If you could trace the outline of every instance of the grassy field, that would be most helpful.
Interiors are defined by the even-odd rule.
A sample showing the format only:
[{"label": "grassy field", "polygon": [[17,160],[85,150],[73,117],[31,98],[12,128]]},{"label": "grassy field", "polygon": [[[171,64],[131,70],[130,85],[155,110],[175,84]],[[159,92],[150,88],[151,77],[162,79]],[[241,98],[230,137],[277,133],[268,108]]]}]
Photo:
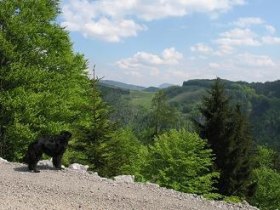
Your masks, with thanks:
[{"label": "grassy field", "polygon": [[130,91],[130,100],[133,105],[137,105],[142,106],[149,109],[151,106],[153,96],[154,98],[155,93],[142,91]]}]

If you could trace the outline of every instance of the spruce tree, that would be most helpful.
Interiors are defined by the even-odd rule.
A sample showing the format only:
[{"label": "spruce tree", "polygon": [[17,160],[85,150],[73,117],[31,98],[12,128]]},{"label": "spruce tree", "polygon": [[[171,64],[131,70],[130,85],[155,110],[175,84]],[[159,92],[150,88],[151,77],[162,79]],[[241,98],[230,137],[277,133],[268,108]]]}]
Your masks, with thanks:
[{"label": "spruce tree", "polygon": [[252,138],[250,134],[250,128],[247,120],[240,110],[240,106],[238,106],[234,109],[231,108],[229,96],[226,94],[224,86],[220,79],[218,77],[209,91],[209,95],[204,98],[200,110],[205,120],[200,125],[202,137],[207,139],[209,144],[215,155],[215,166],[214,170],[220,171],[220,177],[217,184],[217,187],[220,193],[224,195],[233,195],[246,196],[249,189],[251,170],[252,170],[251,166],[250,151]]},{"label": "spruce tree", "polygon": [[154,136],[156,136],[162,133],[162,132],[172,128],[176,128],[176,124],[179,120],[179,116],[177,110],[169,105],[167,100],[167,96],[163,90],[161,90],[157,92],[152,100],[151,125],[152,129],[153,127],[153,132]]},{"label": "spruce tree", "polygon": [[252,196],[254,193],[254,185],[251,180],[253,161],[251,147],[252,149],[252,140],[251,129],[247,117],[242,113],[240,105],[236,105],[235,109],[233,110],[232,119],[230,130],[229,146],[227,152],[228,154],[224,164],[225,165],[223,173],[221,177],[220,185],[220,189],[223,194],[229,195],[248,196]]},{"label": "spruce tree", "polygon": [[72,162],[79,162],[90,165],[90,169],[93,169],[98,172],[103,168],[106,163],[102,155],[102,145],[110,140],[115,129],[115,125],[109,120],[110,114],[110,107],[102,100],[100,92],[97,87],[99,80],[91,80],[91,88],[88,94],[90,102],[83,107],[85,113],[84,118],[80,118],[80,122],[78,122],[76,126],[81,140],[74,143],[73,147],[77,155],[72,156]]},{"label": "spruce tree", "polygon": [[224,86],[219,78],[217,79],[212,87],[208,92],[209,95],[204,97],[200,109],[201,112],[204,117],[205,122],[201,123],[201,133],[202,137],[207,139],[210,146],[214,153],[216,158],[215,161],[216,168],[219,170],[223,168],[224,162],[226,156],[225,149],[229,147],[229,131],[231,111],[229,102],[229,98],[225,92]]}]

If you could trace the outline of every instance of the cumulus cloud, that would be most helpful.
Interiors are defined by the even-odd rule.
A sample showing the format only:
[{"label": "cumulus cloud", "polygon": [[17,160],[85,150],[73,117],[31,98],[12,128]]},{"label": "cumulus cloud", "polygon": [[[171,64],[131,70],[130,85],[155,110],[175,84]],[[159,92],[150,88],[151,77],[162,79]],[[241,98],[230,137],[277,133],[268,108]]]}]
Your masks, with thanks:
[{"label": "cumulus cloud", "polygon": [[[203,56],[221,56],[236,55],[242,49],[250,47],[261,47],[265,45],[280,45],[280,37],[276,35],[276,31],[275,27],[269,24],[261,18],[257,17],[245,17],[237,19],[237,20],[226,25],[232,27],[225,31],[219,33],[216,38],[212,40],[209,44],[198,43],[190,47],[191,52],[199,53]],[[254,28],[250,26],[259,26]]]},{"label": "cumulus cloud", "polygon": [[116,68],[114,75],[110,72],[111,78],[118,78],[117,75],[121,75],[120,80],[125,82],[126,79],[131,81],[135,81],[135,85],[141,81],[142,85],[145,84],[149,85],[154,84],[160,84],[166,82],[172,83],[176,83],[181,80],[187,79],[189,74],[186,70],[186,65],[185,60],[182,54],[173,47],[163,49],[160,53],[153,53],[141,51],[136,53],[130,57],[119,60],[115,62],[114,68]]},{"label": "cumulus cloud", "polygon": [[245,0],[190,0],[186,1],[180,0],[169,0],[161,1],[163,0],[146,1],[142,1],[138,0],[137,2],[135,9],[137,16],[141,18],[149,21],[150,20],[158,19],[173,16],[182,16],[196,12],[207,13],[216,13],[225,12],[229,10],[233,7],[237,5],[241,5],[245,4]]},{"label": "cumulus cloud", "polygon": [[[63,14],[64,22],[62,22],[62,25],[67,27],[68,30],[81,32],[85,37],[91,37],[101,39],[110,42],[119,42],[123,38],[127,37],[136,36],[139,31],[146,30],[146,28],[144,25],[138,24],[133,20],[115,16],[114,20],[109,16],[100,16],[100,12],[98,8],[95,8],[95,5],[86,0],[70,0],[68,4],[63,6]],[[107,11],[108,14],[113,14],[113,9],[112,12],[108,6]]]},{"label": "cumulus cloud", "polygon": [[216,39],[216,43],[221,44],[219,45],[236,46],[258,46],[262,44],[256,39],[257,37],[257,36],[254,32],[247,28],[245,29],[238,28],[234,28],[234,29],[224,32],[220,34],[218,39]]},{"label": "cumulus cloud", "polygon": [[223,56],[231,54],[235,52],[235,48],[241,46],[259,46],[263,43],[259,39],[258,35],[248,28],[234,28],[227,31],[220,33],[217,38],[213,40],[214,47],[211,47],[205,44],[201,43],[196,44],[189,49],[193,52],[197,52],[201,54],[208,55],[214,55]]},{"label": "cumulus cloud", "polygon": [[274,27],[271,25],[266,25],[265,27],[268,33],[269,31],[270,34],[274,34],[276,31],[275,27]]},{"label": "cumulus cloud", "polygon": [[242,53],[244,54],[240,54],[237,56],[237,60],[242,63],[251,67],[271,67],[275,66],[275,64],[274,62],[269,56],[265,55],[257,55],[246,53]]},{"label": "cumulus cloud", "polygon": [[138,52],[134,55],[132,57],[120,60],[116,63],[118,67],[125,69],[136,69],[142,67],[151,67],[161,65],[174,65],[179,63],[179,62],[183,57],[183,55],[177,51],[172,47],[173,48],[168,48],[162,51],[161,55],[160,55],[144,52]]},{"label": "cumulus cloud", "polygon": [[186,1],[182,0],[155,0],[151,1],[145,0],[121,0],[117,1],[111,0],[94,1],[88,0],[68,0],[62,7],[62,16],[63,20],[62,25],[67,27],[71,31],[76,31],[81,32],[84,36],[89,37],[96,38],[111,42],[118,42],[122,39],[127,37],[136,36],[139,32],[148,29],[142,22],[171,17],[178,17],[197,12],[203,13],[216,14],[230,10],[232,7],[245,4],[245,0],[190,0]]},{"label": "cumulus cloud", "polygon": [[195,45],[190,48],[192,52],[196,52],[204,54],[209,54],[213,53],[213,49],[207,45],[202,43],[199,43]]},{"label": "cumulus cloud", "polygon": [[264,20],[260,18],[239,18],[239,19],[226,25],[230,28],[217,34],[217,36],[207,44],[199,43],[194,45],[190,48],[191,52],[199,53],[203,56],[207,56],[208,59],[201,59],[198,55],[199,61],[195,60],[191,61],[194,66],[198,66],[208,75],[218,75],[225,78],[236,80],[259,81],[274,80],[280,72],[278,71],[280,64],[277,60],[272,58],[269,54],[254,54],[252,47],[260,49],[266,45],[271,45],[275,46],[280,44],[280,37],[276,35],[276,30],[274,26],[270,25]]},{"label": "cumulus cloud", "polygon": [[260,25],[264,23],[265,21],[262,19],[258,17],[242,17],[244,18],[239,18],[238,20],[233,23],[236,26],[243,28],[249,27],[253,25]]},{"label": "cumulus cloud", "polygon": [[262,39],[263,43],[268,44],[274,45],[275,44],[280,44],[280,37],[269,36],[266,36],[262,37]]}]

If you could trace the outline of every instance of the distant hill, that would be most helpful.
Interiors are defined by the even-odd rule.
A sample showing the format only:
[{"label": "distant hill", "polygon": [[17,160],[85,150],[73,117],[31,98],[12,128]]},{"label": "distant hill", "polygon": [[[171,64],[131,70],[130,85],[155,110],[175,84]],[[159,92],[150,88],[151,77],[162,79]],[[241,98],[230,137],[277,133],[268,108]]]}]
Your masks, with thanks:
[{"label": "distant hill", "polygon": [[[223,80],[226,91],[231,98],[234,104],[241,103],[243,110],[247,113],[252,125],[252,130],[256,143],[265,144],[280,150],[280,80],[272,82],[260,83],[234,82],[227,80]],[[131,106],[135,107],[140,106],[149,109],[151,105],[152,98],[159,88],[153,87],[146,88],[138,86],[125,84],[117,81],[101,81],[100,87],[103,97],[115,110],[120,110],[118,117],[128,116],[128,110],[131,109],[131,113],[135,113],[135,108],[129,107]],[[199,111],[198,108],[202,98],[206,95],[211,86],[214,82],[214,80],[190,80],[184,82],[182,86],[173,86],[163,89],[168,97],[169,103],[180,111],[184,117],[188,119],[193,118],[199,115]]]},{"label": "distant hill", "polygon": [[[262,144],[266,144],[280,150],[280,81],[261,83],[233,82],[234,81],[223,80],[227,92],[234,104],[241,103],[243,110],[247,113],[252,125],[252,129],[256,142]],[[176,107],[187,117],[194,117],[199,113],[198,108],[202,98],[206,95],[211,86],[214,82],[214,80],[191,80],[189,81],[185,81],[181,87],[168,87],[165,91],[169,99],[170,104]]]},{"label": "distant hill", "polygon": [[124,83],[116,81],[108,80],[101,80],[100,83],[107,86],[111,87],[122,88],[120,89],[131,90],[137,90],[141,91],[141,90],[145,89],[145,87],[129,84]]},{"label": "distant hill", "polygon": [[156,92],[160,90],[158,87],[149,87],[144,89],[143,90],[143,91],[150,92]]},{"label": "distant hill", "polygon": [[157,87],[152,86],[144,89],[141,91],[152,92],[156,92],[162,89],[164,89],[175,86],[176,85],[168,84],[170,83],[166,83],[162,84]]},{"label": "distant hill", "polygon": [[160,85],[159,84],[158,88],[161,89],[167,88],[172,86],[176,86],[175,85],[168,83],[164,83]]}]

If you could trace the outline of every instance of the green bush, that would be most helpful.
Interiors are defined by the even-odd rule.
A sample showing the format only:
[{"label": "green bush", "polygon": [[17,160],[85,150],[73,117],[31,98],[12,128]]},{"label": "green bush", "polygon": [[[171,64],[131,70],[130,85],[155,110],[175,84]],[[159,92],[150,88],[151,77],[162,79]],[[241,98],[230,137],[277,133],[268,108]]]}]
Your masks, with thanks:
[{"label": "green bush", "polygon": [[275,210],[280,208],[280,174],[275,171],[275,170],[263,167],[258,169],[254,170],[254,176],[258,183],[257,189],[255,194],[253,198],[251,199],[250,203],[251,203],[264,210]]},{"label": "green bush", "polygon": [[135,136],[131,129],[121,129],[115,132],[110,140],[106,141],[99,146],[99,149],[102,155],[102,159],[105,164],[100,169],[100,174],[104,176],[111,177],[123,174],[140,176],[139,173],[141,167],[144,163],[147,151],[146,147],[141,144]]},{"label": "green bush", "polygon": [[145,165],[142,170],[142,174],[145,178],[162,186],[184,192],[200,194],[206,194],[212,191],[214,179],[218,177],[218,173],[210,171],[211,166],[212,168],[213,158],[212,151],[206,147],[206,141],[202,140],[197,134],[189,132],[183,129],[181,130],[171,130],[155,138],[155,142],[154,145],[150,146],[149,154]]}]

